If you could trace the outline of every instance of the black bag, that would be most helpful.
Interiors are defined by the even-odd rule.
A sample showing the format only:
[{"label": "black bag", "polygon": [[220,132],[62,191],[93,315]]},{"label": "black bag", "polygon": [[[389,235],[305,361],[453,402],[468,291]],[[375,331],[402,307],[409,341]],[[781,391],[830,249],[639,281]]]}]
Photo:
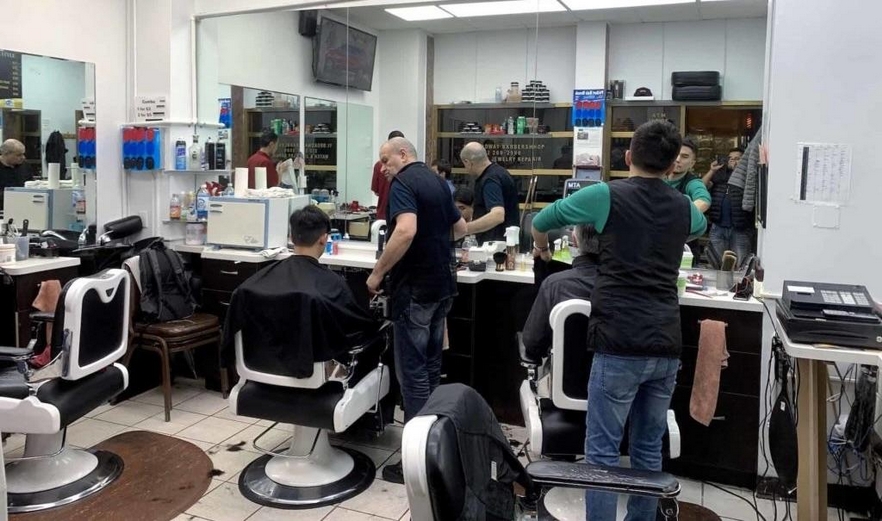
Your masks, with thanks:
[{"label": "black bag", "polygon": [[170,251],[161,240],[150,245],[139,254],[140,264],[141,295],[140,302],[141,315],[140,320],[150,323],[163,322],[189,317],[195,312],[196,302],[192,294],[190,283],[190,273],[184,269],[183,260],[178,252],[171,250]]},{"label": "black bag", "polygon": [[722,87],[718,85],[713,86],[674,86],[672,90],[672,99],[676,101],[717,101],[721,100],[722,94]]},{"label": "black bag", "polygon": [[678,72],[672,72],[671,79],[671,83],[673,87],[688,86],[715,86],[719,85],[720,75],[719,71],[682,71]]}]

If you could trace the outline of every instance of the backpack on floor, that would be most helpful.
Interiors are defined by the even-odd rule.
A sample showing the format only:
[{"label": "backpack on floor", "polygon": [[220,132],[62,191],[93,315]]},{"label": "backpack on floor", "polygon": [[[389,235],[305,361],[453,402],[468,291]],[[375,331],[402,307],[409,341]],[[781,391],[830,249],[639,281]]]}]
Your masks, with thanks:
[{"label": "backpack on floor", "polygon": [[141,291],[140,304],[141,313],[140,320],[150,323],[163,322],[189,317],[195,312],[196,302],[192,294],[190,282],[190,273],[185,270],[183,261],[179,253],[168,249],[162,241],[158,240],[139,253]]}]

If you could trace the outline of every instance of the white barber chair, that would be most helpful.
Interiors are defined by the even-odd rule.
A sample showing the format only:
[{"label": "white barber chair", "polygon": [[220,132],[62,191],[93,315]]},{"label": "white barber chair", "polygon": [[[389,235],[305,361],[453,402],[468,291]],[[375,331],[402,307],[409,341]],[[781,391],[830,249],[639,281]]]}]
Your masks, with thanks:
[{"label": "white barber chair", "polygon": [[240,379],[229,396],[230,408],[234,414],[293,425],[293,436],[285,452],[275,452],[259,447],[258,441],[275,423],[253,441],[254,448],[265,454],[244,468],[240,475],[239,488],[242,494],[255,503],[280,508],[298,509],[313,508],[340,502],[358,494],[370,486],[375,476],[375,466],[367,455],[349,448],[330,446],[327,432],[342,433],[364,415],[378,410],[381,399],[389,393],[391,372],[379,361],[386,346],[386,329],[387,323],[373,342],[349,351],[349,363],[341,363],[334,360],[314,363],[312,377],[296,378],[256,369],[249,364],[248,353],[259,346],[244,346],[242,331],[236,332],[235,343],[236,366]]},{"label": "white barber chair", "polygon": [[[587,403],[587,388],[594,353],[586,349],[587,325],[591,310],[590,302],[579,299],[571,299],[558,304],[552,309],[549,318],[553,333],[552,348],[549,360],[540,361],[527,359],[524,346],[520,343],[521,363],[527,368],[528,376],[521,385],[519,391],[521,408],[528,434],[528,450],[531,461],[543,458],[560,458],[571,459],[583,456],[585,439]],[[664,439],[663,454],[664,458],[678,458],[680,453],[680,433],[673,410],[668,410],[667,421],[668,430]],[[545,504],[550,510],[554,510],[554,504],[560,505],[570,502],[583,502],[582,492],[555,488],[545,496]],[[622,454],[627,455],[628,444],[627,437],[628,429],[626,424],[624,438],[622,442]]]},{"label": "white barber chair", "polygon": [[53,322],[51,345],[52,362],[35,371],[27,364],[37,344],[36,338],[25,348],[0,347],[0,393],[0,431],[26,434],[24,457],[10,460],[4,465],[8,508],[10,513],[31,512],[64,505],[95,493],[113,482],[122,472],[124,462],[116,455],[105,451],[70,449],[65,444],[66,429],[71,424],[124,390],[129,382],[126,367],[115,362],[125,354],[127,346],[129,311],[129,283],[125,270],[111,269],[96,275],[74,279],[65,286],[54,314],[36,312],[31,318],[42,331],[44,322]]}]

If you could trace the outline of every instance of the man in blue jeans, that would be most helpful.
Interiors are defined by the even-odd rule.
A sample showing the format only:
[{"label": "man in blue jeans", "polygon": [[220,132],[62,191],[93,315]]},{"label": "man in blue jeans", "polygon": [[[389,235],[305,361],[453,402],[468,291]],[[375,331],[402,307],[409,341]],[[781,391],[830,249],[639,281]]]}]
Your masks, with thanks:
[{"label": "man in blue jeans", "polygon": [[[662,439],[666,428],[667,411],[674,389],[681,350],[680,323],[677,278],[684,245],[689,238],[701,235],[707,226],[701,211],[683,194],[665,183],[665,176],[671,173],[682,144],[678,129],[668,122],[654,121],[640,126],[635,132],[625,159],[631,171],[628,179],[586,187],[544,209],[533,220],[534,254],[550,260],[547,231],[567,225],[592,224],[599,235],[599,257],[596,282],[591,296],[592,314],[589,324],[589,343],[595,351],[589,382],[585,456],[589,463],[617,467],[620,457],[620,445],[626,420],[630,419],[629,453],[633,469],[661,470]],[[611,521],[616,519],[616,494],[589,492],[585,494],[588,521]],[[627,521],[653,521],[656,517],[657,499],[635,497],[629,499]]]},{"label": "man in blue jeans", "polygon": [[[444,322],[456,291],[455,279],[450,267],[450,242],[464,236],[467,229],[465,221],[455,206],[446,182],[416,158],[416,151],[413,145],[403,137],[394,137],[380,147],[381,170],[391,182],[387,215],[389,226],[387,245],[367,281],[368,290],[375,294],[380,292],[383,278],[389,273],[390,308],[393,323],[396,375],[400,384],[404,402],[405,422],[415,416],[440,382]],[[384,467],[383,476],[386,481],[404,483],[400,463]]]}]

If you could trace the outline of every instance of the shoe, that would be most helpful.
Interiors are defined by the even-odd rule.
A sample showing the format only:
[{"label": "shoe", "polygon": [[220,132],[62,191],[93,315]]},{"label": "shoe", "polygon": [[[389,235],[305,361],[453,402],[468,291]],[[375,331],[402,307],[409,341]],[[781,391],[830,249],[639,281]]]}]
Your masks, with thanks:
[{"label": "shoe", "polygon": [[400,461],[398,463],[387,465],[384,467],[382,472],[383,480],[394,483],[400,484],[404,484],[404,481],[402,464]]}]

